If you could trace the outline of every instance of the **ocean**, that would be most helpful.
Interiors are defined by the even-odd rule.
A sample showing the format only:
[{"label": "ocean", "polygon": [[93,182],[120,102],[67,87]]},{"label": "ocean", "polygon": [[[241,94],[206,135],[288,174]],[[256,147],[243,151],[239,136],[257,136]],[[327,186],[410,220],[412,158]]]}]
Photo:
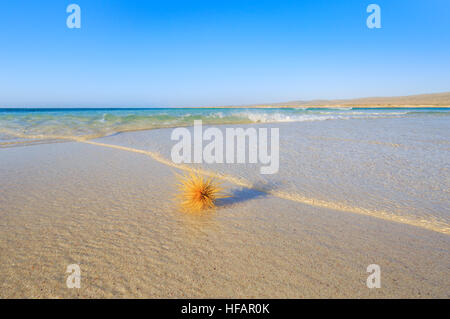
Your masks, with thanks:
[{"label": "ocean", "polygon": [[64,109],[10,109],[0,108],[0,147],[11,147],[20,144],[29,139],[32,144],[44,140],[53,141],[60,138],[82,137],[87,139],[105,136],[123,132],[192,125],[194,120],[202,120],[204,124],[238,124],[324,121],[338,121],[358,119],[422,118],[431,121],[442,118],[450,119],[450,108],[407,108],[348,108],[269,108],[260,109],[252,108],[152,108],[138,109],[134,108]]}]

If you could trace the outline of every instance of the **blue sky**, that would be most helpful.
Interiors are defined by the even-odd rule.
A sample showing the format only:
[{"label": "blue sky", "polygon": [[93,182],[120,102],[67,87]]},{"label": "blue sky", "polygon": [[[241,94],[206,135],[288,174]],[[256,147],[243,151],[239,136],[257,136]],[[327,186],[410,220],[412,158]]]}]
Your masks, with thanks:
[{"label": "blue sky", "polygon": [[[3,2],[0,8],[0,107],[136,107],[234,105],[297,100],[402,95],[450,91],[450,0],[345,1],[263,1],[230,0],[222,1],[150,1],[86,0],[30,1],[17,0]],[[68,29],[66,25],[66,6],[76,2],[81,8],[81,29]],[[381,6],[381,29],[368,29],[366,25],[366,8],[371,2]]]}]

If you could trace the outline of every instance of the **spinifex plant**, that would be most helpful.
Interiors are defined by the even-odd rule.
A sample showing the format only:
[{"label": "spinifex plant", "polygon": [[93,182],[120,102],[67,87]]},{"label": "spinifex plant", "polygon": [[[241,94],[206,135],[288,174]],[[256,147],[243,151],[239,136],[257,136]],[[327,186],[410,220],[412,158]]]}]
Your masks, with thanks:
[{"label": "spinifex plant", "polygon": [[187,211],[199,211],[216,207],[216,200],[222,198],[229,197],[220,186],[213,178],[205,178],[198,173],[190,172],[189,174],[183,175],[176,174],[178,179],[178,187],[179,193],[177,197],[181,202],[181,207]]}]

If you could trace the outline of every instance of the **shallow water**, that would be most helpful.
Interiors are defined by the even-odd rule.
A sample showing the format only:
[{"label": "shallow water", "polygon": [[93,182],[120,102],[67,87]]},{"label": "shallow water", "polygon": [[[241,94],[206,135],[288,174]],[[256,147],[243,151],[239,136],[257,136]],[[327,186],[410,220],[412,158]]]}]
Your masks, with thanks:
[{"label": "shallow water", "polygon": [[[156,144],[164,143],[164,136],[171,130],[155,130],[146,132],[126,133],[88,143],[64,143],[0,149],[0,273],[4,276],[0,283],[0,298],[234,298],[429,298],[446,298],[450,297],[449,236],[421,228],[288,200],[226,182],[234,197],[220,203],[218,209],[200,214],[187,214],[179,210],[177,203],[171,200],[176,190],[173,168],[146,156],[152,153],[135,153],[136,147],[118,147],[113,144]],[[382,272],[382,289],[367,289],[367,266],[374,263],[380,265]],[[68,289],[66,267],[75,263],[81,266],[81,289]]]},{"label": "shallow water", "polygon": [[29,138],[45,140],[72,137],[82,137],[91,138],[109,135],[120,132],[152,129],[165,127],[190,126],[194,120],[202,120],[204,124],[270,123],[338,120],[381,118],[413,118],[417,117],[438,118],[443,117],[449,120],[450,114],[450,108],[438,108],[430,109],[422,108],[410,109],[392,108],[378,109],[356,108],[332,109],[296,108],[251,109],[243,108],[154,108],[150,109],[0,109],[0,147],[13,146],[17,142],[22,143]]},{"label": "shallow water", "polygon": [[[311,120],[312,115],[299,109],[299,116],[310,116],[310,121],[269,121],[265,123],[217,125],[222,130],[228,127],[278,127],[280,134],[280,166],[277,175],[260,175],[260,164],[193,164],[177,166],[171,161],[170,152],[176,142],[169,139],[173,128],[165,128],[113,134],[94,139],[51,135],[70,132],[65,111],[54,116],[51,134],[45,136],[47,121],[29,120],[29,126],[22,123],[21,116],[33,119],[35,115],[2,112],[1,129],[9,130],[0,147],[0,269],[5,278],[0,283],[0,297],[81,297],[88,298],[111,297],[211,297],[224,298],[385,297],[449,297],[449,272],[450,124],[448,111],[362,110],[358,118],[344,119],[338,114],[355,111],[320,110],[311,112],[336,112],[334,120]],[[206,173],[221,173],[231,197],[220,201],[217,209],[200,215],[183,213],[172,199],[176,191],[174,171],[201,168]],[[82,289],[66,289],[66,266],[75,263],[82,268]],[[368,289],[366,267],[374,262],[382,268],[382,289]],[[266,113],[287,115],[291,110],[250,110],[260,115]]]},{"label": "shallow water", "polygon": [[[150,109],[40,110],[0,110],[0,147],[5,148],[63,141],[81,138],[102,143],[126,147],[130,151],[141,150],[160,154],[166,164],[171,165],[170,151],[175,142],[170,139],[171,128],[147,131],[150,129],[192,125],[193,120],[202,119],[204,124],[226,124],[217,127],[246,126],[249,122],[260,127],[278,127],[280,131],[280,168],[278,173],[273,175],[260,175],[261,164],[217,164],[189,165],[218,173],[228,174],[233,180],[240,179],[245,182],[237,184],[264,190],[283,198],[323,207],[364,214],[423,227],[445,233],[450,233],[450,108],[426,109],[371,109],[359,108],[337,109],[193,109]],[[116,133],[143,130],[138,132]]]},{"label": "shallow water", "polygon": [[[232,181],[239,186],[245,185],[264,190],[273,195],[316,206],[324,207],[368,215],[419,226],[445,233],[450,232],[450,134],[448,117],[412,117],[402,118],[355,119],[345,121],[316,121],[310,122],[257,124],[258,127],[277,127],[280,131],[280,165],[278,173],[271,175],[260,175],[261,164],[187,164],[188,167],[200,168],[212,172],[229,175]],[[171,163],[171,148],[176,142],[170,139],[172,128],[153,131],[128,133],[102,138],[95,141],[103,144],[123,146],[129,151],[140,150],[160,154],[167,164]]]}]

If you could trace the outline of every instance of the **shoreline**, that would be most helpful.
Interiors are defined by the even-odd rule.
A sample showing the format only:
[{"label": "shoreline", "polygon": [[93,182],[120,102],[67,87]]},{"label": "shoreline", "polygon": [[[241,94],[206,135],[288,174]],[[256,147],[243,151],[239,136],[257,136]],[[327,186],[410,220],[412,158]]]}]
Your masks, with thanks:
[{"label": "shoreline", "polygon": [[[446,147],[439,142],[448,135],[443,129],[448,120],[437,116],[427,126],[433,139],[425,144],[422,137],[407,134],[422,119],[401,119],[342,121],[325,121],[264,124],[268,126],[275,125],[282,131],[280,173],[265,178],[259,174],[259,165],[215,165],[200,167],[203,173],[221,174],[225,187],[234,195],[219,202],[216,210],[195,214],[182,213],[173,199],[176,191],[174,171],[189,170],[191,166],[173,164],[170,160],[170,129],[165,128],[116,134],[89,141],[75,140],[59,143],[0,149],[0,220],[0,271],[5,279],[0,284],[0,297],[69,298],[411,298],[450,298],[450,270],[448,266],[450,241],[447,228],[440,232],[408,224],[412,217],[419,223],[444,221],[448,227],[448,213],[430,208],[445,208],[445,192],[441,201],[430,201],[430,186],[445,184],[439,164],[447,158]],[[81,290],[66,289],[66,266],[77,263],[81,269]],[[382,289],[368,289],[366,285],[369,264],[381,265]],[[370,212],[384,212],[389,215],[370,216]],[[427,159],[427,166],[415,159]],[[439,199],[440,193],[432,192],[433,198]],[[412,197],[404,195],[406,188]]]},{"label": "shoreline", "polygon": [[[0,199],[3,222],[0,226],[1,273],[6,277],[0,284],[0,296],[4,298],[30,297],[39,298],[260,298],[386,298],[449,297],[447,259],[450,236],[412,226],[327,208],[307,205],[227,184],[234,194],[233,198],[224,200],[215,211],[198,215],[182,213],[172,201],[174,177],[170,167],[143,154],[92,144],[72,142],[2,150],[0,173],[5,187]],[[164,137],[162,130],[137,133],[130,133],[103,139],[105,143],[124,144],[133,136],[144,143],[146,136],[159,141]],[[81,266],[81,289],[74,290],[65,288],[65,267],[74,263]],[[373,263],[380,264],[382,271],[382,289],[368,289],[364,283],[367,277],[366,266]]]}]

